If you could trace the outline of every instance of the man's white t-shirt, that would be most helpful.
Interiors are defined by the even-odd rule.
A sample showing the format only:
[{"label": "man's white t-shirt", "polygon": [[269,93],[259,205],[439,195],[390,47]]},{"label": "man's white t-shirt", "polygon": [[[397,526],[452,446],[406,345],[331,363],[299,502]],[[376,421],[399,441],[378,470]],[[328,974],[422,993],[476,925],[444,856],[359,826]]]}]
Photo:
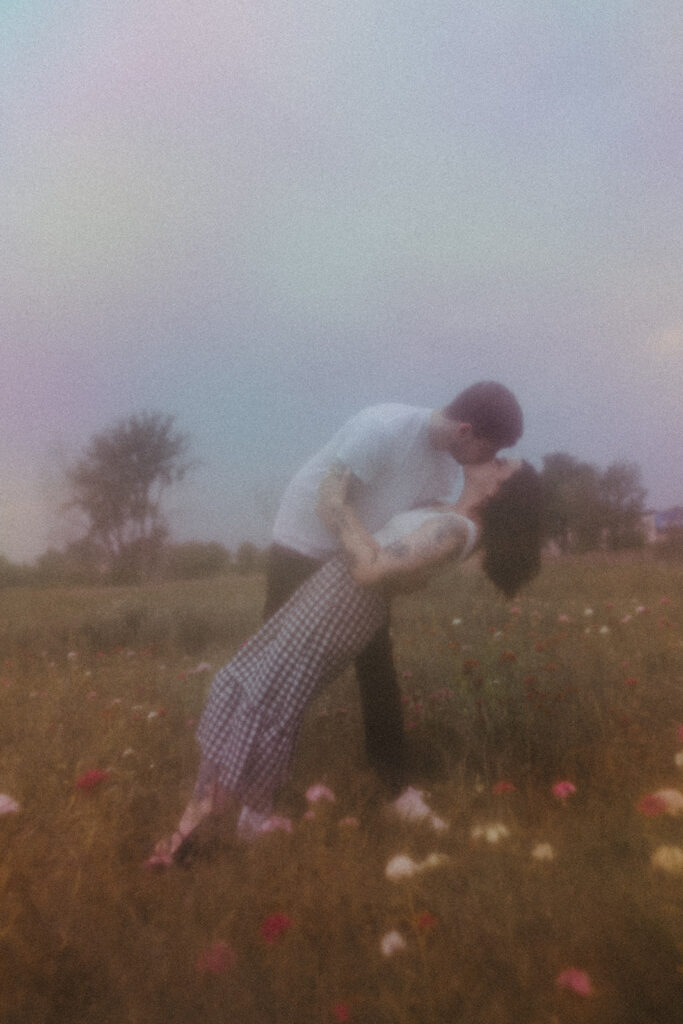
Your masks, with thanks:
[{"label": "man's white t-shirt", "polygon": [[339,462],[349,467],[362,485],[353,497],[353,505],[366,529],[373,534],[395,514],[439,500],[455,500],[462,485],[460,467],[448,452],[435,449],[430,442],[429,425],[433,410],[398,404],[383,404],[365,409],[349,420],[326,445],[307,462],[294,477],[285,492],[275,522],[273,538],[276,543],[316,559],[327,559],[339,549],[337,540],[321,521],[315,511],[320,484],[332,465]]}]

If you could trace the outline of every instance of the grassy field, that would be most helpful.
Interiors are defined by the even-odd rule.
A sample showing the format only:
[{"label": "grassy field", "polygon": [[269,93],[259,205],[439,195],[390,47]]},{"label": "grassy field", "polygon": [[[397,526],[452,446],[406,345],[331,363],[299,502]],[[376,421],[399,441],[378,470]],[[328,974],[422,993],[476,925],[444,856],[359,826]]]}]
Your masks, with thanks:
[{"label": "grassy field", "polygon": [[[188,865],[153,875],[142,868],[155,840],[175,823],[198,764],[193,732],[213,673],[259,623],[263,581],[258,575],[138,589],[0,590],[0,791],[20,806],[0,816],[0,1020],[5,1024],[219,1024],[363,1022],[367,1024],[571,1024],[674,1024],[683,1007],[683,631],[681,569],[640,558],[569,559],[547,563],[540,577],[516,603],[498,599],[476,570],[447,573],[423,593],[397,600],[392,621],[415,784],[448,828],[437,831],[426,821],[409,822],[387,815],[385,794],[365,762],[353,672],[338,680],[309,710],[291,777],[277,808],[293,825],[241,846],[231,837],[231,820],[216,828]],[[316,782],[331,788],[337,800],[307,801],[306,792]]]}]

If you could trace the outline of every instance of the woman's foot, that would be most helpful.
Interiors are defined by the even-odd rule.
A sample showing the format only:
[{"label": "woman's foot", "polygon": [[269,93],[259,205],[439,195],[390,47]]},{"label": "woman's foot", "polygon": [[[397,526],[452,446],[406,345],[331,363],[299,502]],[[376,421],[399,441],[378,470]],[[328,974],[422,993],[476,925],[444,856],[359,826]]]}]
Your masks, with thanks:
[{"label": "woman's foot", "polygon": [[163,838],[155,845],[154,852],[144,864],[147,869],[165,868],[179,862],[190,838],[190,835],[184,833],[177,829],[171,836]]}]

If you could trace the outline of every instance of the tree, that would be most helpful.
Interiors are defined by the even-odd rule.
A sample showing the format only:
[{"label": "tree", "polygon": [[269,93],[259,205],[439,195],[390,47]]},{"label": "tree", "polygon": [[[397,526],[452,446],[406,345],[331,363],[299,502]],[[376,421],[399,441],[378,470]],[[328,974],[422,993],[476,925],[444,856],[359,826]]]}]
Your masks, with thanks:
[{"label": "tree", "polygon": [[643,540],[642,520],[645,510],[646,492],[642,485],[640,468],[636,463],[617,462],[610,465],[602,475],[600,482],[601,499],[603,510],[603,520],[607,543],[613,549],[638,546]]},{"label": "tree", "polygon": [[635,546],[642,542],[642,519],[646,494],[641,482],[639,467],[634,463],[614,462],[603,472],[564,453],[554,453],[544,457],[541,475],[544,491],[545,536],[556,541],[562,551],[574,550],[587,551],[605,545],[613,549]]},{"label": "tree", "polygon": [[72,497],[69,506],[78,509],[85,517],[88,528],[87,537],[94,544],[102,547],[111,571],[119,577],[139,578],[149,573],[155,564],[168,531],[161,509],[162,496],[170,486],[182,480],[191,465],[186,459],[188,437],[174,430],[175,417],[152,412],[132,416],[93,436],[82,457],[65,472]]},{"label": "tree", "polygon": [[543,458],[542,479],[544,498],[545,536],[556,541],[562,551],[573,549],[589,550],[599,545],[602,526],[602,516],[599,472],[595,466],[581,462],[566,453],[553,453]]}]

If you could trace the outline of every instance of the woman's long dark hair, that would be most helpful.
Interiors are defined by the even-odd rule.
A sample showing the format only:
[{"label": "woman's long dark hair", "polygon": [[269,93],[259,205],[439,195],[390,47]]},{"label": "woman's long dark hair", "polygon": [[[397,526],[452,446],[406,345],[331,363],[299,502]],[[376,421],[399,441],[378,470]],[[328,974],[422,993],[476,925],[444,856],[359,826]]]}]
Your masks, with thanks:
[{"label": "woman's long dark hair", "polygon": [[484,552],[483,568],[487,576],[506,597],[513,597],[524,583],[535,577],[540,570],[542,490],[539,474],[529,463],[523,462],[520,468],[503,483],[497,493],[485,505],[482,510],[481,544]]}]

